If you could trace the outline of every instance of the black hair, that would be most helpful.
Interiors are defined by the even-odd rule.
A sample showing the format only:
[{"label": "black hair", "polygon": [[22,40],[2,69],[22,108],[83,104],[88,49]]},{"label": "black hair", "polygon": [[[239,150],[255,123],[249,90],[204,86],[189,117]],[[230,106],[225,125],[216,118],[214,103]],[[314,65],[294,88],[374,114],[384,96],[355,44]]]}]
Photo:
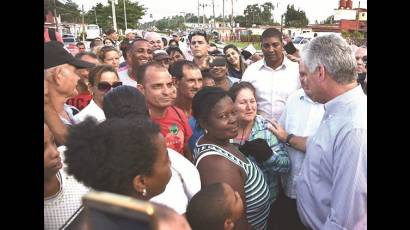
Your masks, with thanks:
[{"label": "black hair", "polygon": [[201,190],[192,197],[188,204],[186,212],[186,217],[189,223],[193,230],[204,230],[208,229],[219,230],[223,230],[225,220],[230,217],[230,211],[225,199],[225,191],[222,183],[213,183],[201,188]]},{"label": "black hair", "polygon": [[[158,62],[148,62],[138,67],[136,71],[137,82],[140,84],[143,84],[144,82],[145,77],[147,69],[150,67],[153,67],[159,69],[163,69],[167,71],[169,71]],[[133,70],[134,72],[134,67]]]},{"label": "black hair", "polygon": [[135,89],[135,87],[124,85],[117,87],[110,91],[104,96],[103,105],[103,110],[105,115],[107,119],[116,118],[130,118],[132,117],[149,118],[149,114],[147,105],[145,97],[140,91]]},{"label": "black hair", "polygon": [[168,43],[166,38],[162,37],[161,38],[161,39],[164,45],[164,47],[167,46]]},{"label": "black hair", "polygon": [[243,89],[248,89],[252,91],[255,98],[256,89],[252,84],[252,83],[244,81],[240,81],[242,82],[237,82],[233,84],[231,88],[229,89],[228,93],[234,103],[235,101],[237,96],[239,92]]},{"label": "black hair", "polygon": [[95,41],[97,40],[101,40],[102,42],[102,39],[100,38],[94,38],[90,43],[90,47],[91,49],[95,47]]},{"label": "black hair", "polygon": [[75,56],[75,58],[80,59],[84,56],[89,56],[93,58],[98,59],[97,55],[96,54],[92,52],[87,51],[85,52],[77,53]]},{"label": "black hair", "polygon": [[209,40],[205,31],[200,30],[196,30],[192,32],[188,35],[188,39],[191,44],[191,40],[193,36],[203,36],[208,44],[209,42]]},{"label": "black hair", "polygon": [[179,45],[178,41],[174,40],[176,39],[170,39],[168,43],[168,44],[172,44],[170,43],[175,42],[178,47]]},{"label": "black hair", "polygon": [[111,29],[109,29],[104,33],[108,36],[116,32],[113,28],[109,28]]},{"label": "black hair", "polygon": [[262,34],[261,37],[261,41],[262,43],[263,39],[271,37],[275,37],[279,39],[281,43],[283,43],[282,38],[282,34],[278,29],[274,28],[270,28],[266,29]]},{"label": "black hair", "polygon": [[114,41],[110,38],[107,37],[103,39],[103,43],[105,46],[105,41],[108,40],[110,40],[113,45],[114,43]]},{"label": "black hair", "polygon": [[118,80],[119,78],[118,74],[117,72],[113,66],[106,64],[101,64],[103,65],[98,65],[93,68],[90,70],[88,79],[91,86],[95,86],[97,82],[100,82],[101,76],[104,72],[114,72],[117,77]]},{"label": "black hair", "polygon": [[168,47],[166,50],[166,53],[167,51],[168,55],[171,55],[172,52],[178,52],[184,56],[185,59],[185,56],[182,51],[179,47]]},{"label": "black hair", "polygon": [[149,41],[143,38],[135,38],[130,44],[130,45],[127,50],[127,52],[133,52],[134,47],[134,43],[141,41],[144,41],[149,43]]},{"label": "black hair", "polygon": [[93,189],[131,196],[136,191],[133,187],[133,179],[138,175],[144,175],[148,176],[152,175],[154,164],[158,156],[158,151],[153,141],[160,132],[160,127],[156,124],[148,120],[134,119],[117,119],[119,118],[108,119],[99,124],[94,118],[88,117],[85,121],[73,126],[69,130],[69,134],[67,139],[65,155],[65,162],[68,166],[67,170],[68,174],[72,175],[79,181],[85,185]]},{"label": "black hair", "polygon": [[85,45],[84,46],[86,45],[82,42],[77,42],[76,45],[77,47],[81,45]]},{"label": "black hair", "polygon": [[119,48],[121,51],[124,58],[125,61],[127,58],[127,52],[130,47],[131,46],[130,41],[128,38],[124,38],[124,39],[120,44]]},{"label": "black hair", "polygon": [[196,69],[200,70],[198,66],[194,63],[192,61],[184,60],[178,60],[171,66],[170,67],[170,72],[171,76],[176,78],[177,80],[181,80],[183,77],[183,67],[185,66],[190,69]]},{"label": "black hair", "polygon": [[214,107],[222,98],[229,97],[228,93],[224,90],[221,88],[217,87],[205,86],[196,93],[192,101],[192,111],[193,117],[198,121],[198,125],[200,120],[207,121],[211,112],[211,111]]}]

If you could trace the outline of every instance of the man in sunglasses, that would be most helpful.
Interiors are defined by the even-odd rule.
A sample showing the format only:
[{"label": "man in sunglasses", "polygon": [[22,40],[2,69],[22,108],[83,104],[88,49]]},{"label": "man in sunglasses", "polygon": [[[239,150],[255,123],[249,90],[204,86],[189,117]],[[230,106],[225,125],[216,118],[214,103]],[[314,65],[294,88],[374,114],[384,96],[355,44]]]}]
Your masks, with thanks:
[{"label": "man in sunglasses", "polygon": [[274,28],[268,28],[262,33],[261,40],[261,45],[264,58],[248,66],[243,75],[241,80],[251,82],[257,90],[256,92],[256,96],[258,108],[258,114],[269,120],[273,119],[278,120],[284,110],[286,101],[290,94],[300,88],[301,86],[299,78],[299,64],[290,60],[284,55],[284,51],[282,37],[282,33],[278,30]]},{"label": "man in sunglasses", "polygon": [[198,30],[200,31],[195,31],[189,34],[188,39],[190,43],[190,47],[193,57],[193,62],[202,70],[207,69],[209,68],[208,61],[208,49],[210,48],[209,43],[209,41],[205,31],[202,31]]},{"label": "man in sunglasses", "polygon": [[80,78],[76,72],[77,69],[94,67],[94,64],[74,58],[68,51],[64,49],[62,44],[56,41],[51,41],[44,44],[44,65],[45,73],[44,80],[47,86],[47,99],[44,103],[44,111],[45,121],[54,135],[56,140],[60,145],[65,143],[65,139],[67,134],[67,129],[66,125],[71,125],[75,123],[73,117],[78,111],[75,107],[65,104],[66,100],[78,94],[76,87],[77,83]]}]

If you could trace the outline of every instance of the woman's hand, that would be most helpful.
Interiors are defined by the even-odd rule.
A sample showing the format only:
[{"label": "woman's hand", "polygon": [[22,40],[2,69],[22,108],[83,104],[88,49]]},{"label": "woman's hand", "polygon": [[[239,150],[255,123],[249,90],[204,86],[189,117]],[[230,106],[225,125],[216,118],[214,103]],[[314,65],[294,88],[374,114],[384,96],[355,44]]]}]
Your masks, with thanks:
[{"label": "woman's hand", "polygon": [[269,121],[271,125],[268,125],[268,129],[282,142],[285,142],[288,135],[288,133],[286,131],[276,120],[272,119],[271,121],[267,120]]}]

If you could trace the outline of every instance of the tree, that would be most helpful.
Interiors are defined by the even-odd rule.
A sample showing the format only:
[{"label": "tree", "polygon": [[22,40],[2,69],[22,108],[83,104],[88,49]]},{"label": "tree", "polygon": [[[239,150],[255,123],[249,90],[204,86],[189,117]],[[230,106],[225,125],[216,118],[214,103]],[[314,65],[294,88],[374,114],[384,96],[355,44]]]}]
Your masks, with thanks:
[{"label": "tree", "polygon": [[260,9],[258,4],[255,4],[251,5],[247,5],[246,10],[245,8],[244,13],[246,21],[245,23],[247,27],[249,27],[253,24],[261,25],[261,9]]},{"label": "tree", "polygon": [[[95,18],[97,17],[98,25],[105,30],[112,27],[112,10],[111,1],[108,1],[109,4],[105,6],[103,4],[99,3],[86,13],[85,17],[85,23],[90,24],[95,24],[96,22]],[[146,14],[146,9],[143,5],[139,5],[138,2],[132,2],[129,0],[125,0],[126,11],[127,23],[127,28],[138,28],[139,20]],[[124,0],[118,0],[118,4],[115,5],[116,15],[117,28],[120,29],[125,30],[124,9]]]},{"label": "tree", "polygon": [[328,17],[326,19],[320,23],[321,24],[332,24],[334,20],[334,16],[332,15]]},{"label": "tree", "polygon": [[273,24],[272,16],[272,12],[274,9],[274,7],[271,2],[266,2],[262,5],[261,6],[263,10],[261,13],[261,18],[263,23],[266,24],[270,25]]},{"label": "tree", "polygon": [[287,10],[285,14],[285,26],[291,27],[295,27],[299,28],[301,27],[305,27],[309,22],[304,11],[302,10],[295,10],[293,3],[292,5],[287,4]]}]

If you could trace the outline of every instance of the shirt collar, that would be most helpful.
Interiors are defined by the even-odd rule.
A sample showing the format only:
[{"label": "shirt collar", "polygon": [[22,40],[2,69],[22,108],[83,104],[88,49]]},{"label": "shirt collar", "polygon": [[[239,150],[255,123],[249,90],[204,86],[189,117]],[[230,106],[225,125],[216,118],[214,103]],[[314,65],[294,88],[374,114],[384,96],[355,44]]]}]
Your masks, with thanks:
[{"label": "shirt collar", "polygon": [[263,68],[262,67],[270,69],[275,71],[279,70],[286,69],[289,64],[290,60],[284,55],[283,61],[282,62],[280,66],[279,66],[275,69],[273,69],[267,65],[265,59],[263,58],[261,63],[261,67],[259,68]]},{"label": "shirt collar", "polygon": [[300,100],[304,100],[313,104],[319,104],[318,102],[314,102],[308,95],[307,96],[305,92],[301,87],[301,92],[299,98]]},{"label": "shirt collar", "polygon": [[327,114],[337,110],[338,108],[339,110],[341,106],[348,104],[352,101],[365,95],[360,85],[359,85],[354,88],[336,97],[324,104],[324,108]]}]

